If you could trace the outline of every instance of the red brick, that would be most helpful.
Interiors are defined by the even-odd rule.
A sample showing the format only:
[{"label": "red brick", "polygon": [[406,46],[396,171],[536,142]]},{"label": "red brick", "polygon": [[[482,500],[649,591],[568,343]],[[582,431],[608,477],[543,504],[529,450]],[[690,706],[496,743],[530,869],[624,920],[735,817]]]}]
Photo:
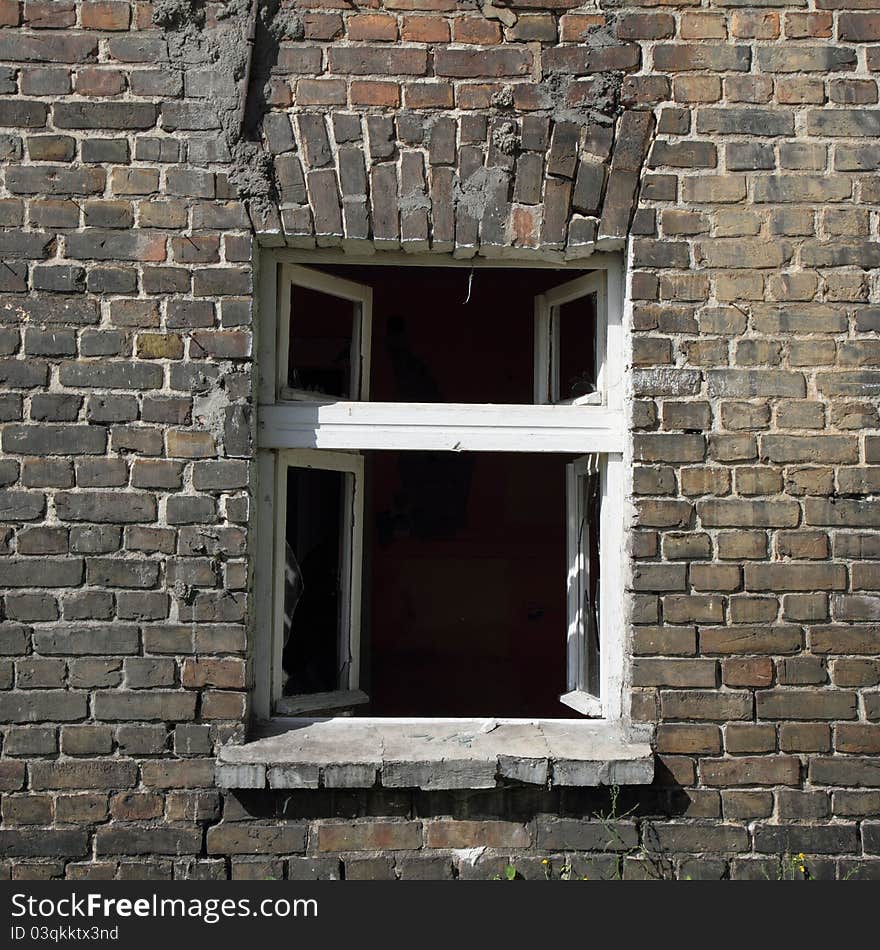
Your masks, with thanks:
[{"label": "red brick", "polygon": [[448,22],[444,18],[433,16],[403,16],[401,36],[404,41],[426,43],[441,43],[448,42],[450,38],[450,30]]},{"label": "red brick", "polygon": [[456,88],[456,98],[458,107],[463,110],[478,110],[487,109],[491,106],[492,96],[503,88],[500,84],[469,84],[459,84]]},{"label": "red brick", "polygon": [[24,23],[32,29],[62,29],[74,26],[76,21],[76,3],[71,0],[26,0],[24,7]]},{"label": "red brick", "polygon": [[125,76],[121,71],[96,67],[87,67],[77,71],[75,81],[75,90],[78,95],[97,97],[109,97],[118,95],[125,91]]},{"label": "red brick", "polygon": [[384,0],[383,6],[388,10],[423,10],[435,13],[448,13],[455,9],[457,5],[457,0]]},{"label": "red brick", "polygon": [[729,659],[722,661],[722,682],[727,686],[735,688],[760,687],[766,687],[772,683],[773,675],[773,661],[768,658],[748,658],[744,659]]},{"label": "red brick", "polygon": [[827,752],[831,750],[831,736],[829,726],[821,723],[805,723],[787,722],[780,725],[779,734],[781,751],[790,753],[803,752]]},{"label": "red brick", "polygon": [[[796,13],[785,13],[784,20],[785,34],[788,39],[801,39],[814,37],[819,38],[830,38],[833,30],[833,16],[832,12]],[[842,18],[847,15],[843,13]]]},{"label": "red brick", "polygon": [[213,763],[209,758],[193,759],[146,761],[142,763],[141,772],[143,785],[150,789],[172,789],[210,787],[213,783]]},{"label": "red brick", "polygon": [[431,848],[458,849],[476,847],[503,848],[526,848],[531,844],[531,835],[525,826],[516,822],[494,821],[434,820],[427,823],[425,829],[425,846]]},{"label": "red brick", "polygon": [[730,723],[725,729],[725,747],[727,752],[735,754],[773,752],[776,747],[776,728],[771,724],[739,723]]},{"label": "red brick", "polygon": [[154,9],[152,0],[136,0],[134,12],[134,29],[139,30],[148,30],[156,28],[152,20]]},{"label": "red brick", "polygon": [[622,15],[617,22],[617,36],[622,39],[651,39],[670,38],[675,34],[675,21],[672,15],[667,13],[639,13]]},{"label": "red brick", "polygon": [[880,38],[880,12],[866,13],[853,13],[847,12],[840,14],[838,29],[839,39],[856,42],[877,42]]},{"label": "red brick", "polygon": [[285,80],[277,78],[270,78],[266,85],[266,101],[268,105],[274,108],[286,108],[292,105],[293,99],[291,87],[289,83]]},{"label": "red brick", "polygon": [[16,791],[23,788],[25,779],[26,767],[24,762],[10,759],[3,759],[0,763],[0,791],[6,792],[11,791]]},{"label": "red brick", "polygon": [[726,19],[723,14],[687,12],[682,14],[680,22],[679,34],[682,39],[725,39],[727,35],[727,28]]},{"label": "red brick", "polygon": [[352,81],[350,91],[351,105],[361,105],[387,107],[398,107],[400,100],[400,88],[398,84],[392,82],[370,81]]},{"label": "red brick", "polygon": [[205,690],[201,695],[200,717],[204,720],[228,720],[237,722],[243,720],[247,703],[247,695],[243,693],[213,690]]},{"label": "red brick", "polygon": [[375,75],[379,76],[398,75],[427,75],[427,51],[419,48],[378,48],[362,45],[361,46],[331,47],[329,51],[329,67],[331,72],[350,75]]},{"label": "red brick", "polygon": [[323,824],[318,828],[317,845],[319,851],[412,850],[420,848],[422,843],[422,822],[406,821],[362,821],[360,822],[330,823]]},{"label": "red brick", "polygon": [[730,27],[731,33],[734,37],[752,39],[774,39],[778,37],[780,32],[779,14],[771,11],[735,11],[731,14]]},{"label": "red brick", "polygon": [[524,247],[538,247],[542,219],[539,207],[518,206],[514,208],[512,218],[514,241],[515,246]]},{"label": "red brick", "polygon": [[696,784],[696,766],[694,760],[688,756],[665,755],[658,755],[654,780],[655,784],[676,787],[687,787]]},{"label": "red brick", "polygon": [[16,0],[0,0],[0,27],[5,26],[18,26],[20,22],[20,3]]},{"label": "red brick", "polygon": [[805,103],[818,104],[825,103],[825,90],[823,80],[816,78],[796,77],[792,78],[782,77],[777,80],[776,87],[777,101],[783,104],[801,104]]},{"label": "red brick", "polygon": [[530,75],[532,67],[532,56],[529,51],[517,48],[477,49],[458,49],[440,48],[435,53],[434,65],[436,75],[458,78],[498,78]]},{"label": "red brick", "polygon": [[603,26],[606,18],[600,14],[564,14],[560,20],[561,32],[561,41],[566,42],[581,42],[589,30]]},{"label": "red brick", "polygon": [[180,430],[169,430],[166,435],[167,449],[169,457],[188,458],[206,458],[213,457],[216,453],[216,446],[213,436],[207,432]]},{"label": "red brick", "polygon": [[454,95],[453,86],[448,83],[426,83],[407,83],[404,87],[404,105],[410,109],[445,108],[454,108]]},{"label": "red brick", "polygon": [[673,94],[675,101],[685,103],[717,102],[721,97],[721,77],[713,76],[698,75],[676,77],[673,83]]},{"label": "red brick", "polygon": [[130,4],[126,2],[116,2],[116,0],[110,0],[110,2],[83,2],[81,9],[81,24],[84,29],[111,31],[124,31],[128,29],[130,18]]},{"label": "red brick", "polygon": [[217,263],[219,259],[219,237],[211,235],[192,235],[194,236],[178,237],[172,238],[171,244],[173,256],[175,261],[187,263]]},{"label": "red brick", "polygon": [[363,41],[395,41],[398,35],[397,22],[393,16],[378,14],[356,14],[346,19],[346,28],[349,39]]},{"label": "red brick", "polygon": [[304,852],[306,843],[306,825],[289,822],[222,822],[208,829],[207,838],[207,854],[280,854]]},{"label": "red brick", "polygon": [[250,333],[245,331],[197,331],[192,334],[190,349],[190,358],[200,358],[207,356],[223,359],[245,359],[250,356],[252,345],[252,338]]},{"label": "red brick", "polygon": [[161,818],[163,813],[163,796],[150,792],[123,792],[114,794],[110,800],[110,809],[112,817],[121,820],[137,821]]},{"label": "red brick", "polygon": [[837,752],[861,754],[880,754],[880,724],[864,723],[840,723],[835,728],[835,748]]},{"label": "red brick", "polygon": [[501,27],[497,21],[488,20],[483,17],[462,17],[453,20],[453,42],[463,44],[486,45],[493,45],[501,42]]},{"label": "red brick", "polygon": [[512,27],[505,31],[505,38],[512,41],[529,42],[527,41],[553,42],[557,41],[557,20],[552,14],[534,14],[520,15],[516,23]]},{"label": "red brick", "polygon": [[306,39],[313,40],[332,40],[342,35],[344,31],[344,24],[341,16],[337,14],[308,13],[303,16],[304,34]]}]

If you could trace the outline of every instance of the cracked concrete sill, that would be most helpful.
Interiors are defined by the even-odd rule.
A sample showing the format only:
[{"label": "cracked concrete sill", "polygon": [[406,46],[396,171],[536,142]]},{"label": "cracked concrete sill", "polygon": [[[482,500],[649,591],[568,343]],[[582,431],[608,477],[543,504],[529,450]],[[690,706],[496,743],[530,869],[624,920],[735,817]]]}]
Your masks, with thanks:
[{"label": "cracked concrete sill", "polygon": [[653,780],[654,762],[649,743],[627,737],[619,723],[573,721],[507,722],[488,719],[407,721],[344,718],[285,720],[274,726],[274,733],[240,745],[222,747],[216,763],[216,779],[220,788],[251,789],[405,787],[431,790],[493,788],[505,780],[545,786],[647,785]]}]

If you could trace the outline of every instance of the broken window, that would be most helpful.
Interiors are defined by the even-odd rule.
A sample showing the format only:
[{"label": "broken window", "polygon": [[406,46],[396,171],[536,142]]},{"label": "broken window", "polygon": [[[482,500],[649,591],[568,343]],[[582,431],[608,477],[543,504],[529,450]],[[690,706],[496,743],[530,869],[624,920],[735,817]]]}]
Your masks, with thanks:
[{"label": "broken window", "polygon": [[572,716],[620,716],[623,443],[619,271],[615,264],[573,278],[553,268],[351,265],[327,253],[315,256],[314,267],[279,259],[263,301],[277,328],[261,340],[261,359],[276,366],[260,393],[260,480],[266,489],[258,532],[271,578],[258,570],[257,606],[272,633],[259,666],[258,710],[264,715],[313,716],[344,714],[390,717],[498,717],[546,719]]},{"label": "broken window", "polygon": [[537,403],[572,404],[602,403],[605,335],[607,321],[604,273],[587,275],[564,283],[537,296],[535,303],[536,362],[535,367],[535,399]]},{"label": "broken window", "polygon": [[279,311],[287,316],[279,325],[279,394],[286,399],[320,399],[330,397],[349,399],[367,399],[369,383],[369,347],[371,336],[372,294],[370,288],[339,278],[332,278],[318,271],[292,265],[285,267],[280,287]]},{"label": "broken window", "polygon": [[588,455],[569,463],[566,468],[567,532],[568,571],[567,578],[567,692],[559,698],[565,704],[587,716],[600,713],[600,619],[599,608],[602,465],[599,455]]},{"label": "broken window", "polygon": [[277,708],[286,714],[344,708],[365,702],[367,697],[359,691],[360,600],[362,553],[363,462],[359,456],[342,453],[293,451],[278,453],[277,475],[275,627],[281,631],[281,697]]}]

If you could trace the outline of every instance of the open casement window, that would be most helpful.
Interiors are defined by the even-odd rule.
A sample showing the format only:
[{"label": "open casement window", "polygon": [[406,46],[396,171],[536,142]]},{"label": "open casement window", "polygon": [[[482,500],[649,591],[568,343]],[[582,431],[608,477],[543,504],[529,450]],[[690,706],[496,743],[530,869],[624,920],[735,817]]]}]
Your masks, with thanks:
[{"label": "open casement window", "polygon": [[567,581],[567,692],[559,698],[561,702],[587,716],[601,716],[600,675],[599,559],[602,465],[601,456],[588,454],[566,465],[566,504],[568,572]]},{"label": "open casement window", "polygon": [[368,286],[295,265],[282,265],[279,287],[279,308],[277,381],[279,398],[315,401],[366,400],[369,394],[371,327],[373,290]]},{"label": "open casement window", "polygon": [[344,711],[368,701],[368,696],[359,689],[361,592],[363,521],[363,460],[359,455],[318,451],[287,451],[278,453],[276,467],[275,566],[273,590],[275,629],[280,635],[274,672],[277,713],[291,716]]},{"label": "open casement window", "polygon": [[607,378],[605,354],[607,320],[607,300],[604,271],[567,281],[535,297],[535,403],[540,404],[597,405],[604,403]]},{"label": "open casement window", "polygon": [[[327,251],[278,250],[264,257],[259,332],[258,476],[260,488],[255,606],[258,626],[255,707],[258,717],[332,717],[343,713],[405,720],[473,714],[444,709],[450,681],[475,679],[476,715],[517,717],[526,722],[575,716],[618,721],[624,716],[622,603],[624,551],[623,281],[619,260],[597,255],[590,272],[571,280],[557,267],[530,268],[482,262],[473,266],[477,295],[465,311],[467,274],[458,263],[382,254],[382,263]],[[502,705],[538,675],[544,685],[527,712]],[[508,400],[453,401],[477,377],[487,395],[513,393]],[[482,318],[483,346],[465,345],[461,334]],[[397,686],[407,686],[423,705],[394,707]],[[424,702],[418,677],[433,670],[436,701]],[[394,661],[377,670],[385,657],[399,657],[407,649],[410,675]],[[459,613],[473,603],[473,628],[460,625]]]}]

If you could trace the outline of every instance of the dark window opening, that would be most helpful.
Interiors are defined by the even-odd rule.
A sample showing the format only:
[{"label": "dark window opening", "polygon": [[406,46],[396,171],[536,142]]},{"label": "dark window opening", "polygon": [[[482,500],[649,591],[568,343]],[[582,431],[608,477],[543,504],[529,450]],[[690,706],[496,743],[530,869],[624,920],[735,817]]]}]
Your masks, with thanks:
[{"label": "dark window opening", "polygon": [[291,289],[291,326],[288,365],[288,384],[293,390],[313,392],[316,396],[327,395],[348,398],[352,396],[352,349],[356,312],[360,304],[311,289],[295,285]]},{"label": "dark window opening", "polygon": [[346,671],[347,651],[340,648],[345,637],[346,609],[344,598],[345,579],[341,571],[348,568],[343,555],[343,508],[346,498],[346,475],[340,472],[303,468],[288,468],[287,473],[287,506],[284,587],[284,642],[282,665],[285,674],[284,695],[326,692],[338,689]]},{"label": "dark window opening", "polygon": [[[371,287],[373,292],[370,388],[370,401],[386,402],[528,404],[534,402],[534,297],[572,277],[572,272],[549,269],[420,267],[375,267],[356,265],[317,265],[314,269]],[[349,398],[350,390],[343,390],[351,376],[352,303],[294,286],[292,302],[291,351],[291,386]],[[579,374],[592,371],[590,382],[595,389],[594,361],[583,355],[594,352],[595,308],[581,301],[566,306],[565,340],[574,350],[564,371]],[[306,320],[306,329],[297,328],[297,318]]]},{"label": "dark window opening", "polygon": [[596,297],[591,294],[563,304],[557,308],[558,333],[559,399],[563,401],[577,399],[597,390],[597,362],[595,334],[592,330],[596,321]]},{"label": "dark window opening", "polygon": [[[335,709],[357,715],[409,717],[466,717],[567,718],[566,706],[592,716],[600,690],[599,597],[599,456],[536,452],[526,443],[519,452],[356,451],[357,465],[323,456],[328,469],[312,468],[303,451],[282,478],[287,491],[284,557],[283,696],[306,697],[315,710],[328,708],[316,694],[340,694]],[[605,347],[597,344],[597,325],[605,320],[600,275],[577,280],[571,270],[330,264],[290,270],[290,325],[280,334],[279,349],[287,355],[280,399],[367,399],[378,403],[529,404],[577,400],[596,391]]]},{"label": "dark window opening", "polygon": [[363,651],[365,687],[372,702],[362,713],[383,716],[494,716],[555,718],[565,715],[558,698],[566,689],[566,555],[565,460],[562,456],[483,453],[371,452],[366,524],[370,527],[365,587],[369,590]]}]

